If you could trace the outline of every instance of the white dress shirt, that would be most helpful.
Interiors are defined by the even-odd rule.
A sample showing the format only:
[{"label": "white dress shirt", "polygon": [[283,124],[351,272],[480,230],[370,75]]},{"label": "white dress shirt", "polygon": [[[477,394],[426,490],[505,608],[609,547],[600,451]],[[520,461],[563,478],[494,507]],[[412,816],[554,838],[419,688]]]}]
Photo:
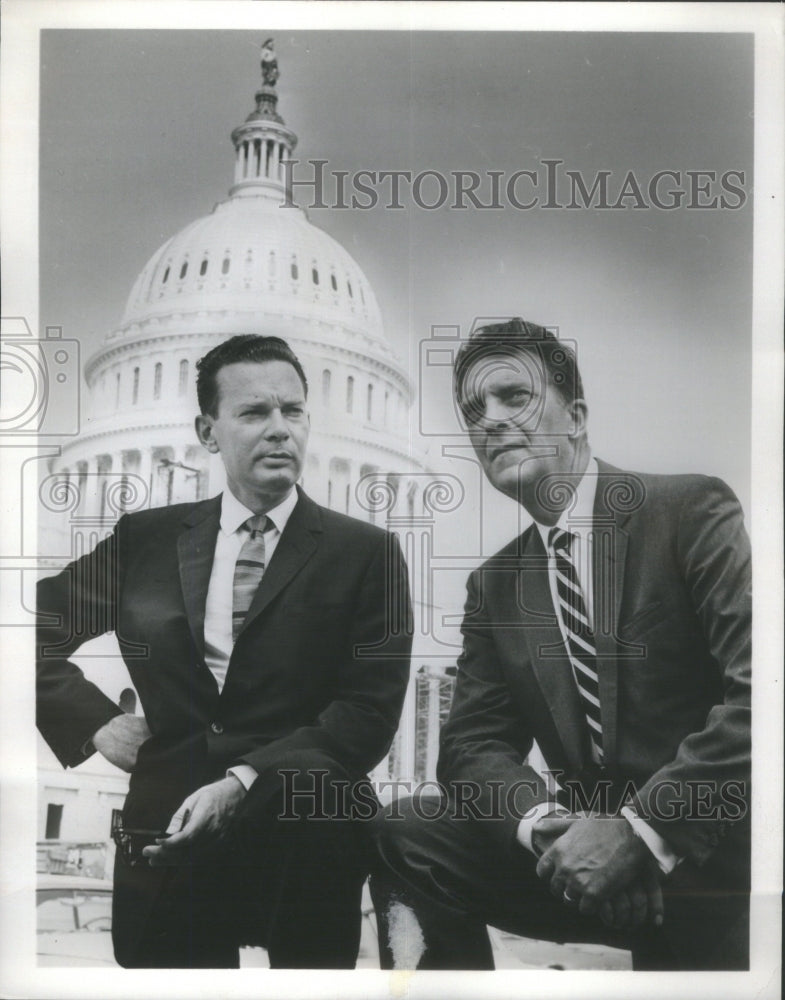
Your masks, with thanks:
[{"label": "white dress shirt", "polygon": [[[220,523],[206,601],[204,622],[205,660],[217,682],[220,692],[223,688],[233,646],[232,630],[234,568],[240,551],[248,536],[242,525],[255,514],[244,505],[227,489],[222,495]],[[266,568],[269,564],[282,533],[299,499],[294,487],[282,502],[267,512],[268,526],[264,533]],[[242,764],[230,769],[228,773],[236,776],[247,789],[255,781],[256,773],[252,767]]]},{"label": "white dress shirt", "polygon": [[[593,583],[592,562],[593,557],[592,546],[593,515],[599,467],[592,456],[582,477],[575,488],[574,500],[563,512],[554,526],[548,526],[534,522],[541,536],[548,558],[548,574],[551,597],[554,609],[560,609],[558,597],[555,559],[549,547],[549,534],[553,527],[569,532],[573,537],[570,551],[576,570],[577,579],[582,591],[590,627],[594,627]],[[629,808],[625,808],[621,813],[630,824],[634,833],[642,839],[654,856],[662,870],[667,873],[680,861],[663,838]],[[519,824],[517,838],[521,844],[533,852],[532,837],[533,827],[541,817],[549,814],[567,812],[551,802],[544,802],[535,806]]]}]

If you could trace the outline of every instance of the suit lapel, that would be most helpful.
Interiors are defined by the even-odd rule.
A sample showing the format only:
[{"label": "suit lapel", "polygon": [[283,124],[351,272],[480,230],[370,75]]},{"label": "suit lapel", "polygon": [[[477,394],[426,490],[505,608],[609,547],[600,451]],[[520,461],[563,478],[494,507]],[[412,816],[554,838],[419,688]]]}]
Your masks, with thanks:
[{"label": "suit lapel", "polygon": [[583,737],[586,725],[571,667],[565,649],[551,597],[547,566],[547,555],[536,527],[532,527],[524,552],[524,573],[521,583],[522,596],[525,603],[526,615],[524,634],[533,671],[551,712],[554,724],[568,761],[576,773],[581,769],[585,757]]},{"label": "suit lapel", "polygon": [[258,588],[251,603],[242,631],[246,630],[308,561],[316,550],[322,528],[318,506],[298,488],[298,500],[282,534],[269,565],[265,570]]},{"label": "suit lapel", "polygon": [[204,634],[204,623],[206,599],[213,562],[221,508],[221,497],[218,496],[198,505],[190,510],[185,520],[185,528],[178,537],[177,545],[180,580],[188,621],[198,656],[203,662],[205,645]]}]

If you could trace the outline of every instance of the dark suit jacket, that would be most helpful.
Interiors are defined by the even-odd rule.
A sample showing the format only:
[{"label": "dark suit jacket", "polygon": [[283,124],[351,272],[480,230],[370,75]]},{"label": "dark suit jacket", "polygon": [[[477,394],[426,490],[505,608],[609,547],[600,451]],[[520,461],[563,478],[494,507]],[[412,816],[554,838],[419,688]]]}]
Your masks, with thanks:
[{"label": "dark suit jacket", "polygon": [[[615,792],[634,786],[639,810],[680,855],[709,872],[715,882],[744,882],[749,866],[747,813],[750,775],[750,556],[739,504],[724,482],[699,476],[658,476],[624,473],[601,462],[594,513],[595,554],[593,567],[596,641],[606,769],[598,778],[612,782]],[[452,711],[443,731],[438,775],[443,782],[500,780],[503,821],[484,824],[492,835],[510,843],[522,812],[548,797],[543,781],[523,762],[535,738],[550,768],[592,793],[598,774],[586,778],[589,755],[585,722],[550,596],[545,548],[534,525],[470,575],[463,627],[464,641]],[[505,791],[521,780],[511,810]],[[490,811],[491,793],[486,789],[480,802]]]},{"label": "dark suit jacket", "polygon": [[83,762],[82,747],[97,729],[121,711],[67,659],[86,639],[114,629],[152,735],[140,750],[124,812],[126,826],[164,830],[175,809],[193,789],[223,776],[228,766],[244,762],[258,770],[257,792],[281,788],[277,768],[336,764],[351,776],[362,777],[386,755],[397,728],[408,679],[411,632],[407,571],[396,538],[378,528],[320,507],[301,493],[251,605],[247,621],[234,647],[221,693],[204,660],[204,612],[220,516],[220,498],[135,513],[121,517],[112,535],[60,574],[40,581],[38,596],[38,727],[64,767]]}]

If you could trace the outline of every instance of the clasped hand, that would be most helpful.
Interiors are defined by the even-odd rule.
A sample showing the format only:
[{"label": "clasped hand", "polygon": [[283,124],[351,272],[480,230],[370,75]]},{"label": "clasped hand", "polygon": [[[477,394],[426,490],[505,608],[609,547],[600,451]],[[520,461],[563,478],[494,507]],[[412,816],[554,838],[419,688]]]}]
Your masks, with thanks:
[{"label": "clasped hand", "polygon": [[225,778],[200,788],[187,797],[172,817],[166,832],[169,836],[160,839],[153,845],[144,847],[142,852],[151,866],[188,865],[206,856],[224,840],[246,794],[245,788],[236,776],[230,775]]},{"label": "clasped hand", "polygon": [[543,850],[537,866],[537,876],[549,882],[551,892],[586,915],[598,914],[606,925],[619,929],[640,926],[648,920],[658,926],[664,921],[664,910],[659,870],[653,857],[644,843],[636,836],[624,818],[567,816],[563,817],[542,817],[534,827],[534,844]]}]

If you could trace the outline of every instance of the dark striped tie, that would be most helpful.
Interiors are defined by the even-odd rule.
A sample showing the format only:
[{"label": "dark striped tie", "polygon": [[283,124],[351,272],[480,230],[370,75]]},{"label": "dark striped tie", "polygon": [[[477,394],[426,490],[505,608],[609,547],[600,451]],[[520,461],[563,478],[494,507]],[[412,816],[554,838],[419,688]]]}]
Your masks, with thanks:
[{"label": "dark striped tie", "polygon": [[555,562],[556,574],[556,587],[559,605],[558,615],[564,640],[588,725],[594,760],[601,763],[603,759],[602,738],[602,728],[597,667],[597,657],[593,631],[590,625],[574,561],[570,551],[572,538],[571,533],[558,528],[551,528],[549,535],[549,545]]},{"label": "dark striped tie", "polygon": [[265,544],[263,534],[267,527],[268,519],[264,514],[250,517],[242,527],[249,532],[249,536],[245,541],[241,549],[236,563],[233,584],[233,608],[232,627],[233,641],[236,641],[245,621],[249,609],[265,569]]}]

